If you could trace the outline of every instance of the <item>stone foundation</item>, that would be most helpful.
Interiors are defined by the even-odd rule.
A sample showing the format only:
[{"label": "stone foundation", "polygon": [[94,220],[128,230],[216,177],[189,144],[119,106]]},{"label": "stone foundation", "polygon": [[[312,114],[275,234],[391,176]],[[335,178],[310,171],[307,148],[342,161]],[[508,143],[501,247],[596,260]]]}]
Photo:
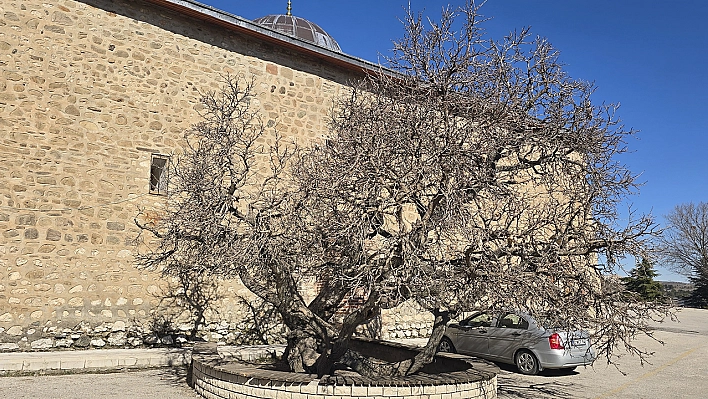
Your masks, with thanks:
[{"label": "stone foundation", "polygon": [[[35,351],[100,348],[173,347],[179,347],[192,344],[190,335],[193,325],[177,317],[160,325],[156,319],[105,322],[92,324],[87,320],[71,326],[48,322],[44,325],[14,326],[7,329],[0,327],[0,352],[17,351]],[[236,306],[230,305],[231,313],[227,313],[223,319],[218,319],[218,314],[212,314],[207,323],[198,329],[195,339],[226,345],[274,344],[282,342],[286,334],[285,326],[277,323],[277,318],[272,314],[260,315],[259,330],[253,319],[254,315],[243,309],[236,311]],[[423,338],[429,336],[432,326],[433,317],[413,303],[405,303],[398,307],[384,311],[381,317],[363,328],[360,333],[365,336],[387,339]],[[268,307],[258,303],[257,308],[263,311]],[[152,315],[160,312],[158,308],[149,313]],[[271,324],[264,321],[271,320]]]}]

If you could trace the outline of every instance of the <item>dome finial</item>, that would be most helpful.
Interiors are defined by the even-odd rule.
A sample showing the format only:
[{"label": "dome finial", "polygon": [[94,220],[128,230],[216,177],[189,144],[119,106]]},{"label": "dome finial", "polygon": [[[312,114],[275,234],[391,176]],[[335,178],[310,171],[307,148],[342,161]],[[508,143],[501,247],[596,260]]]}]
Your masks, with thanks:
[{"label": "dome finial", "polygon": [[288,0],[287,8],[287,12],[286,15],[291,16],[292,14],[291,10],[292,12],[291,2],[292,1]]}]

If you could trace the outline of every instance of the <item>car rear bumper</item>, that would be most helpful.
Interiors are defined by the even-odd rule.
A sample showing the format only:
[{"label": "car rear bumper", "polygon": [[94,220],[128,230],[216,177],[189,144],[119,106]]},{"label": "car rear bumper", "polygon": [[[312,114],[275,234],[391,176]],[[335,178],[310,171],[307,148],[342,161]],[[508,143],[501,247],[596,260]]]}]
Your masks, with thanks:
[{"label": "car rear bumper", "polygon": [[594,350],[590,349],[591,350],[577,351],[553,350],[537,354],[540,366],[545,369],[552,369],[569,368],[578,366],[589,365],[595,360],[596,356]]}]

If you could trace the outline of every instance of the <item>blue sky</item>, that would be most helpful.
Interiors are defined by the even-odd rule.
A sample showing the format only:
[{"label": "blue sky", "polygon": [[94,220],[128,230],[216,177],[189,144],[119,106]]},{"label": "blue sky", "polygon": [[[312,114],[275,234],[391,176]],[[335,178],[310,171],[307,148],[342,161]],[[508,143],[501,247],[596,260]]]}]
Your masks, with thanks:
[{"label": "blue sky", "polygon": [[[515,29],[530,26],[534,34],[546,37],[561,53],[561,59],[572,77],[592,81],[598,86],[594,101],[621,103],[619,115],[627,127],[639,130],[638,136],[627,144],[633,152],[620,159],[645,183],[639,194],[628,200],[639,213],[651,213],[663,224],[663,216],[679,203],[708,201],[708,31],[708,2],[704,0],[584,0],[489,0],[481,10],[484,15],[491,18],[485,25],[491,37],[498,38]],[[403,29],[399,19],[403,17],[408,0],[368,0],[352,1],[330,0],[293,0],[293,14],[315,22],[336,39],[345,53],[374,62],[392,49],[392,40],[402,36]],[[287,0],[234,1],[216,0],[200,0],[207,4],[248,19],[253,19],[270,14],[285,13]],[[464,4],[464,0],[410,0],[412,8],[434,18],[439,17],[442,6]],[[684,280],[658,264],[661,280]]]}]

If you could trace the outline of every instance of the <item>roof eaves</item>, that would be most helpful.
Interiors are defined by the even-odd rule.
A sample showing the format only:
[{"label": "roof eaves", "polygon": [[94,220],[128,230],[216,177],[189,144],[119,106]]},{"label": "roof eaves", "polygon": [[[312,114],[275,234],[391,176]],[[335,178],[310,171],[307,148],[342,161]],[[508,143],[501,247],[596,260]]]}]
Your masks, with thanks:
[{"label": "roof eaves", "polygon": [[357,73],[374,74],[381,73],[395,75],[395,72],[374,63],[349,55],[324,48],[304,40],[289,36],[274,30],[270,29],[238,16],[192,0],[145,0],[151,3],[167,8],[185,15],[205,21],[279,46],[317,58],[323,61]]}]

